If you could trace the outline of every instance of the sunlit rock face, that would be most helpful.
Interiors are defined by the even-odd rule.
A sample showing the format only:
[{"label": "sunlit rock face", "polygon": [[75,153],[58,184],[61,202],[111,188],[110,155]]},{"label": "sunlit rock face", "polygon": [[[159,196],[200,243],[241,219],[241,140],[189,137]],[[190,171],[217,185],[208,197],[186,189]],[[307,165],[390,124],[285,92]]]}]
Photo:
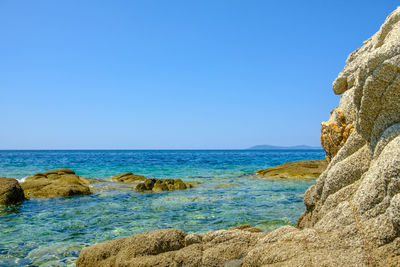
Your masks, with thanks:
[{"label": "sunlit rock face", "polygon": [[317,180],[316,185],[310,187],[305,194],[304,199],[306,210],[299,220],[298,227],[282,227],[259,239],[255,246],[244,259],[243,266],[400,266],[400,8],[398,8],[386,20],[377,33],[365,42],[363,46],[350,55],[343,70],[333,84],[334,93],[342,95],[338,108],[332,111],[328,122],[322,123],[321,142],[326,152],[329,165]]},{"label": "sunlit rock face", "polygon": [[354,129],[353,122],[346,118],[344,114],[340,108],[336,108],[331,112],[330,121],[321,123],[321,144],[326,154],[326,159],[329,163],[340,149],[343,146]]},{"label": "sunlit rock face", "polygon": [[[326,171],[321,175],[316,184],[308,189],[304,198],[306,211],[299,220],[299,226],[303,231],[295,230],[285,238],[290,241],[297,235],[304,235],[303,241],[313,237],[315,241],[306,241],[311,247],[318,246],[310,251],[310,260],[319,258],[318,251],[324,251],[326,257],[320,258],[329,265],[334,265],[336,256],[349,264],[364,266],[373,265],[400,265],[400,94],[400,9],[398,8],[386,20],[378,32],[365,42],[363,47],[359,48],[349,56],[345,67],[333,83],[334,93],[342,95],[339,107],[332,112],[330,120],[322,125],[321,140],[330,162]],[[355,257],[353,263],[349,257]]]},{"label": "sunlit rock face", "polygon": [[21,185],[27,198],[32,198],[30,197],[39,198],[65,197],[69,197],[77,195],[88,195],[92,193],[89,187],[90,181],[83,177],[76,175],[74,171],[69,169],[58,169],[56,170],[49,171],[42,173],[38,173],[32,176],[26,178],[24,182]]}]

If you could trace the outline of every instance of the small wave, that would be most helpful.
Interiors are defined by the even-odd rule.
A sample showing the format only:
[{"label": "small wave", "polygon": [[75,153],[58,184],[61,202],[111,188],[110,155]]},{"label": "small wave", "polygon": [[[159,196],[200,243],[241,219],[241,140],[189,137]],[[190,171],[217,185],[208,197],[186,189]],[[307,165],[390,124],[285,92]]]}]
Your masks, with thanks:
[{"label": "small wave", "polygon": [[19,183],[21,183],[25,182],[25,181],[28,176],[18,179]]}]

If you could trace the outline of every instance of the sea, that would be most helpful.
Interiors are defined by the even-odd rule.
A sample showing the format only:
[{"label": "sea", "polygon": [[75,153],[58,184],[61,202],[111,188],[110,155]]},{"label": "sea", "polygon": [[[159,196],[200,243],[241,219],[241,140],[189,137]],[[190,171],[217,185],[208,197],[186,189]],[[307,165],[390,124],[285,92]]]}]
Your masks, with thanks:
[{"label": "sea", "polygon": [[248,223],[265,231],[271,231],[283,225],[295,225],[299,216],[304,212],[303,195],[307,188],[316,182],[312,180],[279,180],[259,179],[254,177],[254,171],[297,160],[323,159],[325,155],[323,150],[80,150],[47,150],[17,151],[0,151],[0,177],[11,177],[21,180],[36,173],[61,168],[71,168],[78,175],[91,178],[107,178],[121,173],[130,172],[156,178],[179,178],[185,181],[198,183],[193,189],[155,193],[140,193],[109,182],[90,185],[104,188],[88,196],[78,196],[67,198],[40,199],[32,198],[18,206],[0,207],[0,266],[74,266],[82,248],[97,243],[156,229],[173,228],[182,230],[186,232],[203,234],[211,230],[226,229]]}]

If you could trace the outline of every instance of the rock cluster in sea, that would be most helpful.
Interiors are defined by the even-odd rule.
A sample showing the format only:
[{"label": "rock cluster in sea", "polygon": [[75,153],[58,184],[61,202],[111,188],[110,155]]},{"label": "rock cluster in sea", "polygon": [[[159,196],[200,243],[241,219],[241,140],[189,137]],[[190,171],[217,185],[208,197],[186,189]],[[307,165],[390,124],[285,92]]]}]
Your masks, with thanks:
[{"label": "rock cluster in sea", "polygon": [[305,161],[297,161],[285,163],[278,166],[266,169],[257,170],[255,173],[257,178],[270,178],[291,179],[314,179],[320,176],[322,172],[326,169],[327,165],[327,160],[307,160]]},{"label": "rock cluster in sea", "polygon": [[[188,235],[179,230],[158,230],[102,243],[85,248],[80,255],[77,262],[78,266],[238,266],[400,266],[400,7],[386,19],[379,31],[348,57],[346,66],[333,83],[334,93],[342,95],[339,106],[331,115],[330,121],[322,126],[321,140],[329,162],[328,167],[307,191],[304,197],[306,211],[300,218],[297,227],[285,226],[268,233],[254,233],[241,230],[226,230],[212,231],[201,237]],[[185,243],[186,237],[190,242]]]},{"label": "rock cluster in sea", "polygon": [[151,179],[147,179],[142,183],[141,183],[136,186],[136,190],[141,192],[150,191],[156,192],[161,191],[183,190],[186,189],[191,188],[194,186],[192,184],[183,182],[181,179],[163,179],[149,178]]},{"label": "rock cluster in sea", "polygon": [[192,188],[193,186],[192,184],[183,182],[181,179],[167,179],[147,178],[142,175],[133,174],[132,172],[122,174],[111,177],[111,180],[123,183],[133,183],[142,182],[136,185],[135,189],[140,192],[154,192],[165,191],[182,190]]},{"label": "rock cluster in sea", "polygon": [[[86,195],[93,194],[88,184],[107,181],[103,179],[90,179],[76,175],[74,171],[69,169],[64,168],[36,174],[27,178],[20,184],[16,179],[10,178],[0,178],[0,205],[9,205],[21,203],[26,198],[40,198],[69,197],[79,195]],[[123,174],[117,175],[110,178],[111,181],[128,184],[136,184],[136,190],[142,192],[150,192],[167,191],[188,189],[193,187],[193,184],[184,182],[180,179],[165,179],[147,178],[143,175],[139,175],[129,172]],[[106,187],[108,188],[121,189],[120,187]],[[92,189],[97,190],[100,188],[94,187]],[[138,184],[138,182],[143,182]]]}]

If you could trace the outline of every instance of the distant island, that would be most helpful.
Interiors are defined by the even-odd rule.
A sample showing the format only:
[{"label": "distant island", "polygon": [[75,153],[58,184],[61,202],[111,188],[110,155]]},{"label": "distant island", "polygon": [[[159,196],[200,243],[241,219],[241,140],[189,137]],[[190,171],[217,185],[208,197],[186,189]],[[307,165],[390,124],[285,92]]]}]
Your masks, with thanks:
[{"label": "distant island", "polygon": [[264,145],[257,145],[246,149],[249,150],[315,150],[322,149],[322,147],[317,147],[304,145],[290,146],[282,146]]}]

